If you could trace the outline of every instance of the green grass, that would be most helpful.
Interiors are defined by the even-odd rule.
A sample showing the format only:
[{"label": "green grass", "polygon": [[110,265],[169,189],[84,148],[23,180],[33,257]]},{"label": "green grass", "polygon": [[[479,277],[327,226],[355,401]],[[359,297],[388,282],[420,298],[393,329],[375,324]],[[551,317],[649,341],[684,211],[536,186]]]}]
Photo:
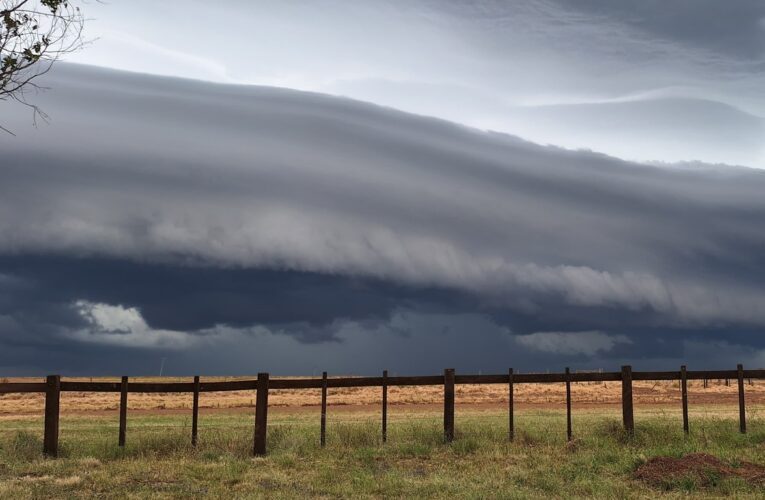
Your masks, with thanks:
[{"label": "green grass", "polygon": [[199,447],[190,447],[190,420],[183,416],[129,416],[126,449],[117,448],[117,417],[64,417],[61,424],[60,459],[42,459],[41,419],[0,420],[0,498],[62,498],[75,497],[122,498],[210,497],[229,498],[271,497],[278,498],[327,497],[364,498],[386,497],[463,498],[499,498],[598,497],[602,498],[708,496],[763,497],[765,489],[736,478],[714,477],[706,487],[682,478],[654,488],[631,478],[635,469],[649,458],[658,455],[679,457],[692,452],[708,452],[735,466],[740,460],[765,464],[765,424],[758,419],[749,420],[749,434],[738,434],[736,420],[692,416],[692,434],[685,437],[676,414],[636,414],[636,433],[632,438],[623,433],[617,414],[575,413],[575,442],[566,444],[564,414],[551,411],[527,411],[516,416],[516,442],[507,443],[506,414],[458,412],[456,439],[450,446],[443,443],[440,415],[405,414],[400,412],[390,421],[388,443],[382,444],[377,415],[330,414],[326,449],[319,448],[318,415],[292,415],[274,412],[269,416],[268,457],[251,458],[253,416],[243,414],[201,415]]}]

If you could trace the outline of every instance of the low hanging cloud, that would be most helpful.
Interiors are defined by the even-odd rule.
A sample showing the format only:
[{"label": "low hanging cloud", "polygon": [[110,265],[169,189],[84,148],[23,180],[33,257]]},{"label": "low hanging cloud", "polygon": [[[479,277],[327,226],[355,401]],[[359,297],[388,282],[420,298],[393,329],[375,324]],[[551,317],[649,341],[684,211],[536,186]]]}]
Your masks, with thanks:
[{"label": "low hanging cloud", "polygon": [[[561,150],[343,99],[276,89],[224,86],[64,66],[42,103],[59,121],[14,139],[4,138],[3,184],[0,188],[0,252],[47,252],[226,266],[259,267],[365,276],[405,283],[463,289],[512,306],[521,297],[532,306],[557,297],[569,304],[647,310],[674,324],[742,323],[765,324],[765,299],[760,278],[765,271],[765,236],[759,228],[765,211],[764,171],[732,168],[689,169],[632,164],[592,153]],[[23,122],[27,114],[15,109],[10,125]]]},{"label": "low hanging cloud", "polygon": [[84,342],[92,342],[110,345],[136,348],[157,348],[184,349],[189,347],[196,341],[205,339],[201,336],[195,337],[184,332],[151,328],[136,308],[92,302],[81,300],[72,305],[87,323],[87,327],[67,332],[72,339]]},{"label": "low hanging cloud", "polygon": [[[186,342],[176,332],[214,336],[214,328],[228,325],[242,330],[262,324],[307,343],[336,340],[344,320],[373,329],[402,309],[481,315],[480,325],[495,324],[533,340],[537,332],[600,332],[621,346],[621,336],[652,338],[669,331],[701,336],[753,331],[765,325],[765,171],[714,165],[642,165],[591,152],[539,146],[508,135],[485,132],[346,99],[273,88],[229,86],[63,65],[47,79],[52,90],[40,96],[40,103],[55,119],[35,131],[27,127],[27,110],[11,107],[3,119],[19,136],[1,137],[0,188],[0,315],[28,342],[46,337],[89,340],[96,335],[114,344],[165,347]],[[590,353],[609,353],[600,334],[589,333]],[[131,325],[127,334],[117,327],[119,318]],[[562,333],[551,340],[570,345]]]},{"label": "low hanging cloud", "polygon": [[585,331],[581,332],[537,332],[526,335],[519,335],[514,337],[515,342],[529,349],[548,353],[564,355],[585,355],[589,356],[610,351],[618,344],[631,344],[630,339],[623,335],[611,335],[598,331]]}]

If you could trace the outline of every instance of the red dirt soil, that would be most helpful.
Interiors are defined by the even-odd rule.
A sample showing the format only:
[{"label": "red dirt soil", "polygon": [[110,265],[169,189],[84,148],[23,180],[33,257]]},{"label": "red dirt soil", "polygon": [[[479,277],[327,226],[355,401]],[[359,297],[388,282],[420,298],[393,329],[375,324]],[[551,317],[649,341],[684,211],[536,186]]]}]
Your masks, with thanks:
[{"label": "red dirt soil", "polygon": [[[735,380],[726,385],[723,380],[713,380],[705,388],[701,381],[690,381],[688,387],[690,412],[718,414],[722,411],[736,412],[738,400],[738,388]],[[573,383],[571,389],[573,411],[620,411],[621,399],[621,384],[617,382],[600,383]],[[636,381],[633,386],[635,409],[680,411],[680,389],[677,382],[656,382]],[[456,403],[461,408],[469,408],[479,411],[507,411],[508,391],[506,384],[487,384],[483,385],[461,385],[456,388]],[[409,412],[437,410],[443,405],[443,386],[422,386],[418,387],[390,387],[388,393],[388,402],[392,410],[400,409]],[[565,383],[550,384],[520,384],[515,387],[515,409],[558,410],[565,408]],[[328,401],[333,411],[360,412],[379,412],[381,393],[380,387],[359,387],[355,388],[333,388],[328,391]],[[119,410],[119,393],[100,393],[66,392],[61,395],[61,414],[113,414]],[[190,413],[192,400],[191,393],[130,393],[128,400],[129,411],[166,412]],[[315,411],[321,401],[319,389],[301,389],[297,390],[274,390],[269,397],[269,407],[277,411],[301,413]],[[202,393],[199,401],[202,412],[213,412],[225,410],[250,411],[255,403],[254,390]],[[0,394],[0,419],[29,415],[42,416],[45,397],[42,393]],[[765,406],[765,381],[746,382],[746,403],[749,408]],[[0,379],[0,382],[42,382],[41,378],[19,379]],[[73,381],[119,381],[110,377],[93,379],[67,378]],[[161,381],[190,382],[190,378],[172,377]],[[161,380],[155,377],[130,379],[149,382]],[[228,380],[223,377],[204,377],[205,381]]]},{"label": "red dirt soil", "polygon": [[644,464],[637,468],[634,474],[635,478],[657,487],[667,487],[678,481],[689,479],[702,486],[711,486],[716,479],[727,477],[738,477],[755,484],[765,484],[765,467],[753,463],[743,462],[737,467],[733,467],[725,463],[713,455],[702,453],[687,454],[681,458],[669,457],[655,457],[650,459]]}]

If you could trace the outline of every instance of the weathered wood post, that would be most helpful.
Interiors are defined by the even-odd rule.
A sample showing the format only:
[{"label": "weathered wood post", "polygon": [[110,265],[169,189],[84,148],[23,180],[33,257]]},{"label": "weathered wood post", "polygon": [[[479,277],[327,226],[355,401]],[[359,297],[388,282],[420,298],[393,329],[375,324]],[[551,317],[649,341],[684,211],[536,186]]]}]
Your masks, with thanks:
[{"label": "weathered wood post", "polygon": [[508,407],[509,413],[508,430],[509,428],[508,435],[509,441],[514,441],[514,391],[513,368],[509,368],[508,375],[508,392],[509,398]]},{"label": "weathered wood post", "polygon": [[193,392],[192,415],[192,438],[191,440],[192,446],[196,446],[198,437],[198,425],[199,405],[200,383],[200,376],[194,376],[194,388]]},{"label": "weathered wood post", "polygon": [[120,393],[119,427],[118,445],[121,447],[125,447],[126,437],[126,425],[127,415],[128,393],[128,376],[122,376],[121,380]]},{"label": "weathered wood post", "polygon": [[680,370],[681,382],[681,399],[682,403],[683,425],[683,429],[685,434],[689,433],[688,401],[687,384],[687,369],[686,365],[682,365]]},{"label": "weathered wood post", "polygon": [[56,375],[49,375],[46,379],[45,414],[44,427],[44,441],[43,452],[46,456],[54,458],[58,456],[59,421],[60,397],[60,376]]},{"label": "weathered wood post", "polygon": [[745,403],[744,387],[743,374],[743,368],[742,364],[738,364],[737,367],[738,389],[739,405],[740,429],[740,433],[746,433],[746,426]]},{"label": "weathered wood post", "polygon": [[387,396],[388,388],[387,383],[388,371],[384,369],[383,373],[382,390],[382,441],[383,443],[387,442]]},{"label": "weathered wood post", "polygon": [[455,395],[455,369],[444,369],[444,440],[448,443],[452,442],[454,438],[454,417]]},{"label": "weathered wood post", "polygon": [[571,403],[571,393],[570,368],[566,366],[565,371],[566,398],[567,420],[567,440],[570,441],[572,440],[572,426]]},{"label": "weathered wood post", "polygon": [[321,416],[320,439],[320,446],[324,447],[326,443],[326,416],[327,394],[327,372],[323,372],[322,377],[321,407]]},{"label": "weathered wood post", "polygon": [[266,455],[267,420],[269,383],[269,373],[259,373],[257,378],[255,435],[254,440],[254,455],[261,456]]},{"label": "weathered wood post", "polygon": [[632,386],[632,370],[630,365],[626,365],[621,368],[622,382],[622,396],[623,418],[623,424],[626,431],[630,434],[634,433],[633,395]]}]

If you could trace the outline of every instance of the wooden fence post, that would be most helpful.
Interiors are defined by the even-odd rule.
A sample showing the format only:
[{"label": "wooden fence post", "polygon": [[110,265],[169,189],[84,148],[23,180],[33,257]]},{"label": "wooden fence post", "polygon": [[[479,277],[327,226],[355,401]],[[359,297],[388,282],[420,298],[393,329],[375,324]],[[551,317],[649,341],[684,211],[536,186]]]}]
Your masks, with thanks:
[{"label": "wooden fence post", "polygon": [[739,405],[740,427],[740,433],[746,433],[746,426],[745,403],[743,373],[743,368],[742,364],[738,364],[737,367],[738,387]]},{"label": "wooden fence post", "polygon": [[192,418],[192,437],[191,441],[193,447],[197,445],[198,431],[199,397],[200,389],[200,376],[194,376],[194,390],[193,395]]},{"label": "wooden fence post", "polygon": [[128,376],[123,376],[121,380],[120,393],[119,429],[118,443],[119,447],[124,447],[126,440],[126,424],[127,414],[128,392]]},{"label": "wooden fence post", "polygon": [[387,383],[388,371],[384,369],[383,373],[382,392],[382,442],[385,443],[387,442],[387,392],[388,388]]},{"label": "wooden fence post", "polygon": [[634,434],[633,394],[632,396],[632,371],[631,366],[626,365],[621,368],[622,382],[622,396],[623,418],[623,424],[626,431],[630,434]]},{"label": "wooden fence post", "polygon": [[45,413],[44,428],[44,444],[43,451],[46,456],[55,458],[58,454],[59,420],[60,396],[60,376],[56,375],[48,375],[46,381]]},{"label": "wooden fence post", "polygon": [[323,372],[322,377],[321,409],[321,417],[320,440],[320,446],[324,448],[326,441],[326,416],[327,394],[327,372]]},{"label": "wooden fence post", "polygon": [[454,416],[455,394],[455,369],[444,369],[444,440],[448,443],[452,442],[454,438]]},{"label": "wooden fence post", "polygon": [[267,419],[268,405],[269,377],[269,373],[259,373],[257,378],[255,424],[254,451],[254,455],[261,456],[266,454]]},{"label": "wooden fence post", "polygon": [[513,372],[513,368],[509,368],[508,375],[509,376],[508,383],[508,388],[509,400],[508,404],[509,416],[509,432],[508,436],[510,442],[514,440],[514,387]]},{"label": "wooden fence post", "polygon": [[687,369],[686,365],[682,365],[680,370],[681,380],[681,399],[682,403],[683,425],[683,429],[685,434],[689,433],[688,401],[687,386]]},{"label": "wooden fence post", "polygon": [[565,370],[566,386],[566,398],[567,420],[567,440],[570,441],[572,440],[572,431],[571,398],[570,368],[566,366]]}]

